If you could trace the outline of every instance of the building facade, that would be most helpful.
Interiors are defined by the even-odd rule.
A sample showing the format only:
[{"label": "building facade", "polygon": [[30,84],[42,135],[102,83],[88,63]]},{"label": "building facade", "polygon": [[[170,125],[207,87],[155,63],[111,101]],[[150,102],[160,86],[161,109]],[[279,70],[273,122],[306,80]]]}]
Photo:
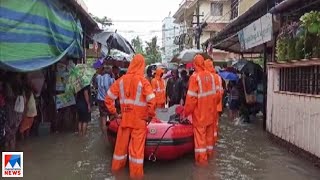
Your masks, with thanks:
[{"label": "building facade", "polygon": [[[185,48],[196,48],[196,42],[195,38],[197,17],[195,16],[197,12],[197,8],[199,5],[200,23],[201,24],[205,22],[209,25],[203,28],[202,33],[200,37],[200,44],[203,44],[206,40],[215,35],[215,33],[220,31],[230,22],[231,18],[230,14],[231,6],[231,0],[218,0],[214,1],[208,0],[186,0],[181,3],[179,8],[173,17],[175,18],[175,22],[185,26],[186,28],[185,32],[188,37],[192,37],[192,40],[190,44],[184,43],[190,45]],[[222,60],[230,58],[230,53],[214,49],[213,48],[211,56],[216,60]]]},{"label": "building facade", "polygon": [[180,31],[180,27],[179,25],[174,23],[174,18],[169,15],[169,16],[164,18],[162,25],[162,62],[165,63],[169,62],[172,58],[173,56],[179,52],[179,45],[175,43],[175,37],[179,35]]}]

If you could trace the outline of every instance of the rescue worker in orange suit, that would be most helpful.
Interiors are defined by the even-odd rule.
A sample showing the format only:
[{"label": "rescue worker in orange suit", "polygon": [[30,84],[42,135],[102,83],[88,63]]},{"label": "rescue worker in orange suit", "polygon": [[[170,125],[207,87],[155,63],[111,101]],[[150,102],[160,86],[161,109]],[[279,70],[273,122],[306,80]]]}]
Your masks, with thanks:
[{"label": "rescue worker in orange suit", "polygon": [[127,156],[129,156],[129,161],[130,177],[136,179],[143,178],[144,173],[143,168],[145,143],[147,130],[147,122],[150,122],[155,115],[155,95],[149,81],[144,77],[145,61],[144,57],[140,54],[136,54],[133,58],[129,66],[127,73],[116,81],[109,89],[106,96],[105,103],[110,113],[117,117],[117,112],[113,102],[119,97],[120,101],[122,117],[118,131],[112,163],[112,171],[116,172],[126,166]]},{"label": "rescue worker in orange suit", "polygon": [[155,78],[152,79],[151,83],[153,90],[155,94],[156,104],[156,108],[165,108],[166,98],[166,94],[165,96],[166,90],[165,82],[162,78],[164,72],[162,68],[158,68],[156,69]]},{"label": "rescue worker in orange suit", "polygon": [[216,113],[216,106],[209,105],[216,103],[216,89],[215,85],[214,76],[209,72],[205,70],[204,62],[204,58],[200,55],[196,55],[193,62],[195,70],[195,73],[193,73],[189,80],[189,86],[186,98],[185,109],[185,117],[192,115],[192,120],[194,133],[195,149],[195,160],[197,165],[203,166],[208,164],[208,157],[212,156],[213,152],[213,144],[214,146],[213,137],[213,127],[214,125],[213,118],[207,118],[212,116],[212,114]]},{"label": "rescue worker in orange suit", "polygon": [[216,91],[216,104],[214,105],[216,109],[216,111],[211,117],[213,118],[214,124],[213,128],[214,136],[214,144],[217,142],[218,138],[218,125],[219,117],[218,113],[219,107],[219,103],[221,103],[222,96],[221,93],[220,88],[222,84],[221,83],[221,78],[216,72],[214,68],[213,62],[209,59],[205,60],[205,69],[209,72],[214,76]]}]

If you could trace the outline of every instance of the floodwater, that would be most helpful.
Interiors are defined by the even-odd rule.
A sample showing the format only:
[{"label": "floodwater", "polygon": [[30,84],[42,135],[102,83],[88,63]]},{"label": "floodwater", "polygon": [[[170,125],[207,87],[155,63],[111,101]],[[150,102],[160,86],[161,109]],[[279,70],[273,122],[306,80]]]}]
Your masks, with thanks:
[{"label": "floodwater", "polygon": [[[283,148],[276,145],[269,141],[266,134],[261,130],[262,124],[258,122],[248,125],[234,125],[223,118],[220,128],[221,131],[219,143],[217,144],[215,156],[210,162],[209,167],[205,168],[199,168],[194,165],[193,155],[188,155],[178,160],[170,162],[158,162],[154,163],[150,162],[145,162],[145,179],[160,180],[166,179],[187,180],[270,180],[278,179],[285,180],[320,180],[320,169],[313,166],[312,164],[289,153]],[[18,148],[24,152],[24,179],[29,180],[102,180],[115,179],[110,172],[111,167],[112,151],[108,143],[103,141],[100,130],[97,118],[97,112],[94,112],[93,117],[87,137],[80,138],[75,134],[70,133],[58,134],[54,134],[47,137],[34,137],[20,144]],[[128,179],[128,169],[125,169],[117,179]]]}]

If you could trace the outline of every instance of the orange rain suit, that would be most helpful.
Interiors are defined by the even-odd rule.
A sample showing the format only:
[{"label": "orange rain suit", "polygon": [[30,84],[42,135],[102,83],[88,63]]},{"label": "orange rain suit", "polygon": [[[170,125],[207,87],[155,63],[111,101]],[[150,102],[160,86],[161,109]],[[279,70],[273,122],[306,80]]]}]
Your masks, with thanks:
[{"label": "orange rain suit", "polygon": [[148,80],[144,76],[145,61],[143,56],[139,54],[135,55],[128,68],[127,74],[118,79],[109,89],[106,96],[105,103],[111,114],[116,114],[116,109],[113,102],[119,97],[121,106],[122,118],[118,131],[112,164],[112,171],[115,172],[121,169],[125,166],[127,160],[128,144],[129,146],[129,160],[130,178],[143,178],[144,173],[143,168],[145,143],[147,130],[147,117],[155,117],[155,96]]},{"label": "orange rain suit", "polygon": [[218,139],[218,122],[219,118],[218,114],[219,110],[219,103],[221,102],[221,98],[222,98],[220,89],[221,85],[221,78],[216,72],[214,68],[213,63],[211,60],[207,59],[206,61],[205,59],[205,69],[209,72],[214,76],[216,90],[216,103],[218,104],[215,104],[216,111],[214,113],[212,117],[214,122],[213,130],[214,134],[214,145],[217,141]]},{"label": "orange rain suit", "polygon": [[157,68],[155,76],[156,77],[152,79],[151,83],[153,90],[155,94],[156,104],[156,108],[165,108],[166,98],[166,88],[164,78],[163,80],[161,76],[164,72],[163,69],[159,68]]},{"label": "orange rain suit", "polygon": [[212,114],[216,113],[216,106],[210,105],[216,103],[216,91],[214,77],[211,73],[205,70],[204,62],[204,58],[200,55],[196,55],[193,62],[195,71],[189,80],[189,86],[186,98],[185,111],[185,116],[192,114],[193,126],[194,131],[195,151],[195,159],[197,165],[208,165],[208,157],[212,156],[213,152],[213,144],[214,146],[213,137],[213,124],[214,126],[213,118],[208,118],[213,116]]}]

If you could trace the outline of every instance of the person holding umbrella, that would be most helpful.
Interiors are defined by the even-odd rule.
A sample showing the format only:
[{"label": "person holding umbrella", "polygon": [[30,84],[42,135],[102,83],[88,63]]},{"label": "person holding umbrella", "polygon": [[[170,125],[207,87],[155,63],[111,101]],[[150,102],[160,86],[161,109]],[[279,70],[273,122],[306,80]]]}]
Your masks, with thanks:
[{"label": "person holding umbrella", "polygon": [[67,79],[66,90],[67,93],[71,93],[76,94],[76,106],[78,117],[78,131],[80,136],[86,135],[88,122],[92,121],[91,120],[91,106],[90,85],[92,81],[92,78],[95,72],[92,68],[89,67],[85,64],[79,64],[69,70],[69,78]]},{"label": "person holding umbrella", "polygon": [[82,136],[86,135],[87,131],[87,126],[89,121],[90,123],[91,119],[91,112],[90,89],[90,85],[88,85],[81,89],[76,95],[76,104],[78,115],[78,121],[79,119],[78,126],[78,131],[80,136]]}]

